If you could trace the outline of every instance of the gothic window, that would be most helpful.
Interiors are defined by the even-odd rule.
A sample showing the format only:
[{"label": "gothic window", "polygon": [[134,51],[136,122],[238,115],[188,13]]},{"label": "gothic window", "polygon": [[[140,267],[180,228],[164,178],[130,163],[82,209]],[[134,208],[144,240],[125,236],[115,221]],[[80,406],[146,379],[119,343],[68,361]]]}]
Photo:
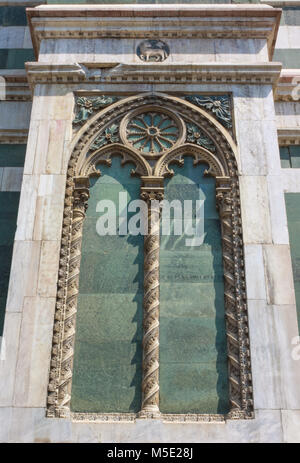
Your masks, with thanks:
[{"label": "gothic window", "polygon": [[[55,318],[48,401],[48,416],[73,416],[86,418],[87,413],[96,414],[106,420],[160,417],[165,420],[196,421],[215,417],[252,418],[253,412],[246,301],[236,148],[230,133],[208,112],[183,99],[154,93],[125,98],[112,104],[83,125],[74,141],[68,170],[57,302]],[[127,200],[141,198],[145,203],[144,216],[148,218],[145,236],[120,233],[97,236],[98,212],[103,210],[98,201],[110,201],[119,209],[120,193],[127,193]],[[184,206],[180,216],[172,215],[169,225],[172,230],[182,228],[180,233],[164,233],[165,204],[174,200],[191,200],[191,215],[186,216]],[[202,233],[191,234],[190,230],[197,227],[199,210],[205,213],[201,216]],[[222,102],[213,97],[212,102],[220,106]],[[226,107],[226,127],[228,127],[228,112]],[[130,215],[118,227],[130,219]],[[80,122],[78,114],[74,121]]]}]

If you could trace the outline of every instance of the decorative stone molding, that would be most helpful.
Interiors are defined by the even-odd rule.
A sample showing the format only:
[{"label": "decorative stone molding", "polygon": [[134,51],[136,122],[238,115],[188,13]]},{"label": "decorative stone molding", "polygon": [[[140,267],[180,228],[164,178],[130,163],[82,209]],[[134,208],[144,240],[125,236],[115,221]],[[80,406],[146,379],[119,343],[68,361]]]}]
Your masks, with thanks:
[{"label": "decorative stone molding", "polygon": [[73,5],[45,6],[27,9],[28,20],[34,47],[37,57],[42,40],[46,39],[97,38],[137,38],[146,39],[191,38],[231,38],[244,39],[263,38],[267,39],[270,59],[273,53],[281,14],[281,10],[260,5],[195,5],[181,4],[180,6],[174,5],[164,5],[163,9],[158,5],[119,5],[115,6],[107,5],[91,5],[87,8],[80,5]]},{"label": "decorative stone molding", "polygon": [[298,145],[300,145],[300,127],[299,129],[295,128],[290,128],[292,129],[278,129],[277,134],[278,132],[278,140],[279,146]]},{"label": "decorative stone molding", "polygon": [[[141,196],[148,202],[149,227],[144,246],[144,311],[142,409],[137,417],[144,418],[159,417],[167,421],[192,422],[203,421],[203,415],[159,415],[159,225],[160,203],[163,197],[163,179],[173,175],[171,163],[184,164],[184,156],[193,155],[195,164],[205,162],[208,166],[206,174],[216,177],[216,192],[222,232],[225,290],[224,294],[228,356],[230,413],[224,419],[253,418],[253,407],[244,266],[243,246],[236,148],[232,137],[218,121],[203,109],[177,97],[159,93],[146,93],[135,96],[131,96],[113,104],[91,117],[78,131],[72,144],[68,171],[58,285],[48,397],[48,416],[70,416],[70,407],[75,319],[77,301],[82,227],[87,203],[89,177],[101,174],[99,167],[102,163],[110,165],[112,155],[121,155],[122,163],[131,162],[136,166],[131,175],[139,175],[142,181]],[[122,120],[134,114],[146,113],[150,107],[185,125],[193,123],[208,141],[205,148],[197,143],[197,136],[192,144],[184,138],[180,144],[169,147],[154,158],[145,154],[130,144],[125,136],[120,136],[121,143],[110,143],[95,150],[91,149],[97,139],[114,125],[122,129]],[[91,414],[99,420],[107,421],[110,414]],[[112,414],[112,421],[126,419],[127,414]],[[128,414],[128,419],[132,421],[132,414]],[[207,421],[214,420],[210,414]],[[86,414],[71,414],[78,417]],[[218,414],[216,420],[221,421]]]},{"label": "decorative stone molding", "polygon": [[299,70],[293,70],[291,69],[287,70],[283,69],[281,72],[280,78],[277,84],[274,96],[275,101],[288,101],[295,102],[300,101],[300,74]]},{"label": "decorative stone molding", "polygon": [[169,86],[181,84],[194,84],[203,83],[207,84],[268,85],[276,86],[280,73],[282,67],[280,63],[273,63],[269,62],[260,64],[235,64],[213,63],[204,63],[200,66],[196,65],[176,65],[154,64],[140,65],[110,64],[110,66],[95,63],[91,66],[87,64],[58,65],[35,63],[26,63],[29,84],[33,88],[35,84],[47,84],[51,83],[72,85],[76,83],[76,90],[78,86],[78,82],[89,84],[101,83],[102,84],[133,84],[134,89],[138,83],[157,84],[168,84]]},{"label": "decorative stone molding", "polygon": [[5,78],[5,101],[31,101],[32,99],[30,88],[28,84],[26,72],[25,70],[6,70],[2,69],[0,73],[0,77]]},{"label": "decorative stone molding", "polygon": [[57,65],[51,64],[29,63],[25,63],[25,67],[27,72],[27,77],[30,86],[32,90],[35,84],[47,84],[51,83],[64,84],[69,83],[67,84],[83,82],[85,79],[85,71],[80,65],[76,64],[63,64]]},{"label": "decorative stone molding", "polygon": [[0,129],[0,143],[3,144],[26,144],[27,142],[28,134],[28,130],[24,129],[15,130],[13,129]]},{"label": "decorative stone molding", "polygon": [[70,416],[71,382],[73,363],[76,309],[79,284],[79,274],[81,253],[82,233],[82,229],[89,198],[89,179],[86,177],[75,177],[73,180],[73,196],[66,201],[64,220],[64,228],[62,238],[62,242],[58,288],[54,327],[52,350],[51,369],[49,384],[48,406],[47,417],[60,417],[65,418]]}]

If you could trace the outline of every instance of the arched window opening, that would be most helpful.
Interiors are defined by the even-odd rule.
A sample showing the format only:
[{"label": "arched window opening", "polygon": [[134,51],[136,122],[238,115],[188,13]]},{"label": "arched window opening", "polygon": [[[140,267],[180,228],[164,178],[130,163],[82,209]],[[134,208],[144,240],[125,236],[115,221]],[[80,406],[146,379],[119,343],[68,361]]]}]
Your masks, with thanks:
[{"label": "arched window opening", "polygon": [[[130,177],[131,165],[120,166],[121,157],[112,157],[112,167],[101,166],[102,177],[91,180],[89,201],[83,228],[78,301],[77,310],[73,376],[71,410],[75,412],[97,412],[102,413],[123,412],[139,412],[141,405],[142,333],[143,303],[143,236],[139,235],[119,234],[119,230],[113,230],[116,214],[123,213],[129,202],[138,198],[140,193],[140,179]],[[102,235],[100,218],[104,218],[104,225],[107,229],[111,225],[110,234]],[[129,213],[126,221],[126,226],[132,214]]]},{"label": "arched window opening", "polygon": [[[160,254],[160,409],[162,413],[173,413],[224,414],[229,411],[226,335],[225,323],[224,292],[221,231],[219,216],[216,207],[215,178],[203,175],[207,167],[206,163],[193,166],[193,159],[185,156],[184,167],[174,167],[174,176],[165,183],[165,200],[178,207],[177,214],[175,208],[170,209],[170,234],[163,234],[164,208],[162,214]],[[192,211],[192,223],[188,222]]]}]

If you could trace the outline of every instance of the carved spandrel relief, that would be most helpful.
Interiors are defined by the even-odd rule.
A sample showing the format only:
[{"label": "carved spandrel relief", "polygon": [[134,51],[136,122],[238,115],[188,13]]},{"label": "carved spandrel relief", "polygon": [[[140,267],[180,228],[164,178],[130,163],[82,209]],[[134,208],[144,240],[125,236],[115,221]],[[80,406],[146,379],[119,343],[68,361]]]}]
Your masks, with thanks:
[{"label": "carved spandrel relief", "polygon": [[101,96],[97,96],[81,97],[79,96],[75,98],[75,117],[73,121],[73,126],[77,127],[84,124],[92,114],[100,109],[108,106],[114,103],[121,98],[117,96],[103,95],[99,95]]},{"label": "carved spandrel relief", "polygon": [[231,97],[227,94],[221,95],[204,95],[198,94],[196,95],[186,95],[184,98],[188,101],[199,107],[205,109],[209,113],[228,130],[233,135],[233,125]]}]

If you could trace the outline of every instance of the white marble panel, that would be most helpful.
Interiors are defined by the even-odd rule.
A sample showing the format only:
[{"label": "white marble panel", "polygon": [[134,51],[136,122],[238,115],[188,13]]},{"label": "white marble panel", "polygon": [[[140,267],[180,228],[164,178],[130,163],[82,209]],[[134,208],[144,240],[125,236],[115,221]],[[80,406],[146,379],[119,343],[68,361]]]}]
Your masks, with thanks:
[{"label": "white marble panel", "polygon": [[281,410],[282,418],[282,422],[284,442],[287,443],[300,443],[300,410]]},{"label": "white marble panel", "polygon": [[62,442],[66,443],[71,442],[78,443],[82,442],[91,443],[141,443],[148,442],[167,443],[171,442],[178,443],[192,443],[201,442],[205,443],[230,442],[240,443],[244,442],[257,443],[273,442],[278,443],[283,441],[281,421],[281,415],[279,410],[257,410],[255,420],[233,420],[226,423],[200,423],[194,424],[164,423],[159,420],[136,420],[136,423],[71,422],[64,419],[45,419],[43,408],[14,408],[11,420],[11,426],[9,434],[9,442],[49,442],[53,443]]},{"label": "white marble panel", "polygon": [[65,189],[65,184],[66,180],[64,175],[41,175],[39,185],[36,208],[34,231],[33,235],[35,240],[60,240],[62,224]]},{"label": "white marble panel", "polygon": [[300,192],[300,169],[293,168],[285,168],[287,169],[282,169],[281,176],[282,183],[282,187],[285,192],[296,192],[294,193]]},{"label": "white marble panel", "polygon": [[296,49],[300,47],[300,27],[296,25],[295,26],[289,25],[281,25],[279,28],[276,43],[276,49]]},{"label": "white marble panel", "polygon": [[240,176],[241,208],[243,227],[243,235],[244,243],[247,244],[272,243],[271,227],[269,206],[269,202],[266,177],[262,176],[249,176]]},{"label": "white marble panel", "polygon": [[15,241],[12,261],[10,282],[8,290],[7,303],[7,311],[17,312],[22,311],[23,303],[23,298],[26,296],[36,296],[40,256],[41,243],[38,241]]},{"label": "white marble panel", "polygon": [[24,240],[28,241],[32,240],[33,236],[33,231],[36,218],[35,217],[37,196],[38,192],[39,182],[39,176],[35,175],[23,175],[23,179],[19,205],[19,211],[17,221],[17,227],[15,236],[15,240]]},{"label": "white marble panel", "polygon": [[236,63],[245,62],[249,63],[266,62],[268,61],[268,50],[266,40],[262,39],[250,39],[246,40],[242,39],[214,39],[214,50],[216,57],[216,62],[231,63]]},{"label": "white marble panel", "polygon": [[265,269],[267,293],[267,299],[269,304],[284,305],[288,305],[295,304],[295,297],[290,250],[289,245],[283,245],[264,245],[263,250]]},{"label": "white marble panel", "polygon": [[299,360],[295,360],[293,354],[294,345],[292,342],[298,334],[297,315],[295,305],[278,306],[266,305],[265,301],[259,301],[249,300],[248,305],[249,329],[250,338],[251,358],[254,404],[255,409],[278,409],[285,408],[298,409],[300,401],[300,394],[298,386],[300,375],[300,354]]},{"label": "white marble panel", "polygon": [[277,126],[278,129],[285,128],[299,128],[300,124],[300,102],[276,102],[275,105],[276,116]]},{"label": "white marble panel", "polygon": [[9,441],[9,432],[11,425],[12,417],[12,413],[13,411],[11,407],[0,407],[0,443],[8,443]]},{"label": "white marble panel", "polygon": [[281,175],[271,175],[267,177],[269,197],[270,213],[272,232],[273,244],[289,244],[289,236],[288,232],[286,211],[285,204],[284,194]]},{"label": "white marble panel", "polygon": [[43,241],[41,248],[41,257],[39,270],[38,283],[38,287],[37,292],[39,296],[46,297],[56,297],[57,291],[57,281],[59,261],[60,251],[60,241]]},{"label": "white marble panel", "polygon": [[[19,342],[21,320],[22,314],[14,312],[6,312],[3,335],[1,345],[0,370],[0,414],[1,412],[1,407],[11,406],[13,399],[13,395],[15,380],[15,373],[17,361]],[[0,425],[0,433],[2,427]]]},{"label": "white marble panel", "polygon": [[245,270],[246,281],[247,295],[247,299],[260,300],[266,300],[266,291],[265,280],[264,265],[262,247],[261,245],[252,245],[248,244],[244,246]]},{"label": "white marble panel", "polygon": [[22,321],[20,333],[20,342],[16,372],[16,377],[14,395],[14,406],[19,407],[41,407],[46,406],[47,388],[49,377],[49,371],[52,339],[55,302],[55,298],[25,297],[24,301]]},{"label": "white marble panel", "polygon": [[66,85],[37,85],[35,91],[35,95],[33,100],[32,109],[31,120],[47,121],[60,120],[64,120],[71,121],[73,117],[74,97],[73,92]]}]

